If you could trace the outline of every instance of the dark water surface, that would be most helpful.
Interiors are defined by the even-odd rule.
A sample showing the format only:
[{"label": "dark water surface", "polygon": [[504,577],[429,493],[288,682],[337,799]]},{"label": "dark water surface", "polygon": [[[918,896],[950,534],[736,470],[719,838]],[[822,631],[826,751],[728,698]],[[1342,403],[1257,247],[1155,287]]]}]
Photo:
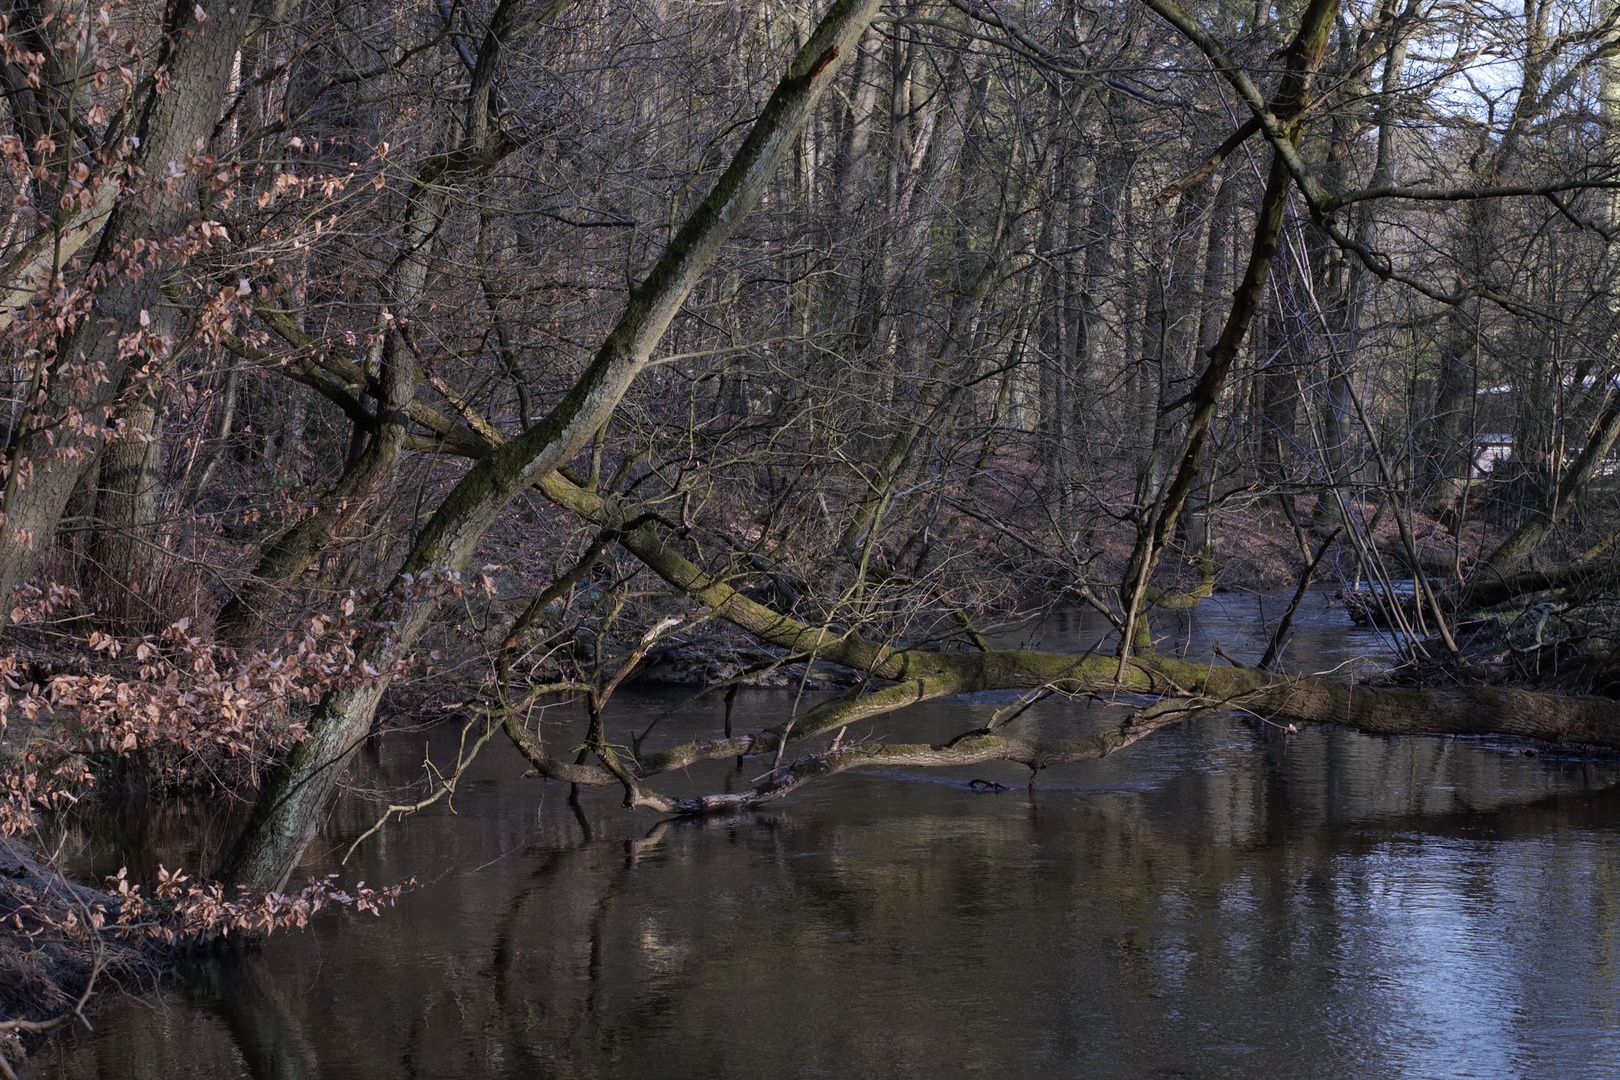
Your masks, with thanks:
[{"label": "dark water surface", "polygon": [[[381,832],[343,870],[378,885],[417,875],[425,883],[384,917],[324,913],[309,932],[275,937],[253,956],[209,963],[152,995],[102,999],[90,1015],[97,1031],[58,1039],[31,1067],[36,1078],[185,1078],[602,1077],[1490,1077],[1568,1080],[1620,1075],[1620,763],[1465,739],[1381,739],[1323,727],[1289,737],[1253,718],[1228,717],[1170,730],[1106,760],[1051,769],[1031,795],[1020,768],[844,774],[750,816],[665,824],[620,810],[613,792],[587,792],[577,813],[563,787],[521,778],[525,764],[504,744],[492,743],[455,801]],[[87,825],[86,864],[152,878],[157,861],[194,863],[222,826],[208,807]],[[439,763],[454,758],[455,731],[392,735],[369,749],[361,782],[383,788],[419,777],[426,746]],[[1292,654],[1295,667],[1329,669],[1377,646],[1313,602]],[[1231,599],[1174,628],[1198,654],[1213,636],[1232,655],[1257,656],[1255,599]],[[994,705],[954,700],[873,725],[877,737],[934,738],[972,724]],[[324,873],[376,815],[370,805],[341,802],[311,857],[310,873]],[[1118,716],[1101,706],[1059,701],[1039,704],[1021,724],[1045,733],[1074,732]],[[719,707],[705,700],[669,716],[649,743],[718,729]],[[698,769],[664,787],[687,793],[747,782],[767,765]],[[794,706],[792,694],[752,692],[737,699],[743,726],[779,720]],[[641,692],[618,702],[617,724],[646,723],[689,695]],[[1070,646],[1086,631],[1084,620],[1044,628],[1047,645]],[[977,776],[1015,785],[994,796],[966,789]]]}]

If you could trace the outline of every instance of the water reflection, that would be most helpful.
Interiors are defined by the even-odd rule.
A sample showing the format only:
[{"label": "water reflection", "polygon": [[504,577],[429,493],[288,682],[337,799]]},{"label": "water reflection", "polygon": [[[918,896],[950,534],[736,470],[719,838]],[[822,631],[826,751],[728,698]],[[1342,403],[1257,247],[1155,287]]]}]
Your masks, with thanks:
[{"label": "water reflection", "polygon": [[[668,824],[623,812],[612,792],[569,793],[522,777],[524,762],[494,743],[455,801],[381,832],[344,872],[378,884],[416,874],[427,883],[387,916],[323,915],[310,933],[274,938],[256,954],[206,965],[153,996],[104,1000],[92,1015],[98,1032],[61,1038],[34,1066],[34,1077],[81,1078],[705,1077],[809,1076],[1300,1077],[1605,1077],[1620,1059],[1620,765],[1465,739],[1384,739],[1324,728],[1288,738],[1249,718],[1213,718],[1165,733],[1106,760],[1050,769],[1032,793],[1018,771],[846,773],[753,816]],[[136,841],[150,860],[206,854],[210,825],[195,815],[100,823],[85,858],[106,867]],[[366,765],[366,784],[403,784],[419,770],[425,737],[447,758],[455,732],[383,739]],[[877,720],[874,733],[912,738],[957,730],[988,707],[955,700],[911,720]],[[376,811],[350,799],[338,804],[308,870],[323,874]],[[1050,734],[1111,721],[1103,708],[1054,700],[1019,722]],[[706,701],[665,720],[664,739],[719,730],[722,704]],[[784,714],[793,695],[740,694],[738,720],[750,727]],[[675,695],[643,693],[624,698],[626,728],[666,711]],[[668,785],[679,791],[718,790],[739,774],[721,762]],[[980,775],[1017,785],[1007,794],[974,794],[965,783]]]},{"label": "water reflection", "polygon": [[[1150,622],[1157,652],[1185,659],[1217,658],[1216,646],[1241,663],[1255,664],[1264,656],[1270,639],[1293,597],[1222,591],[1187,611],[1152,611]],[[1372,667],[1395,656],[1390,636],[1380,629],[1354,626],[1332,598],[1333,586],[1312,586],[1296,614],[1280,662],[1287,670],[1312,671],[1338,670],[1345,665]],[[1091,609],[1058,609],[1035,621],[1005,627],[992,636],[998,645],[1082,652],[1098,647],[1110,649],[1116,640],[1106,620]]]}]

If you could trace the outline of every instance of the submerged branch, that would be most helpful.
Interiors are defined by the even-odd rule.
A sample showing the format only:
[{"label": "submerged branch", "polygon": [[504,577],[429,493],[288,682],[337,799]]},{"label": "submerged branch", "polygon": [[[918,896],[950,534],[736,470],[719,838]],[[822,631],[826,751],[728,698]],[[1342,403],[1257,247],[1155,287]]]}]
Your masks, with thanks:
[{"label": "submerged branch", "polygon": [[1234,707],[1232,702],[1204,702],[1187,699],[1168,699],[1136,712],[1120,724],[1096,734],[1046,742],[979,731],[969,732],[945,744],[862,743],[848,746],[837,745],[772,770],[747,791],[670,799],[641,787],[633,804],[672,814],[691,815],[740,810],[783,797],[804,784],[854,768],[885,766],[938,767],[966,766],[1001,761],[1023,764],[1031,769],[1031,784],[1039,771],[1051,765],[1097,759],[1118,751],[1153,733],[1202,712]]}]

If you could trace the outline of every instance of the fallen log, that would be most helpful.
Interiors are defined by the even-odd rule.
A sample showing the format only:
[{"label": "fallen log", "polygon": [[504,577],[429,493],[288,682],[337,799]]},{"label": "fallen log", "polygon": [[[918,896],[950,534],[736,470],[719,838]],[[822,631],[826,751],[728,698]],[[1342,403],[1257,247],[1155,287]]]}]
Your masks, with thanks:
[{"label": "fallen log", "polygon": [[[1383,735],[1504,735],[1620,750],[1620,700],[1594,695],[1568,695],[1494,686],[1410,688],[1277,674],[1261,669],[1138,656],[1130,659],[1021,650],[944,653],[871,642],[851,630],[808,624],[751,599],[667,545],[651,522],[617,532],[617,541],[661,578],[763,643],[861,671],[894,685],[826,703],[784,729],[725,739],[695,741],[615,768],[556,764],[514,735],[514,739],[542,774],[574,782],[625,785],[627,803],[673,813],[699,813],[746,806],[785,794],[811,779],[863,765],[961,766],[995,760],[1017,761],[1037,770],[1046,764],[1104,756],[1174,722],[1208,711],[1245,711],[1279,723],[1332,724]],[[779,766],[748,791],[692,799],[669,799],[647,788],[644,780],[705,760],[780,753],[785,744],[824,735],[851,723],[952,695],[1008,690],[1100,695],[1138,695],[1163,700],[1103,734],[1042,744],[1002,734],[989,725],[942,744],[867,744],[835,748]],[[604,527],[612,527],[625,513],[559,474],[549,475],[539,486],[548,499]]]}]

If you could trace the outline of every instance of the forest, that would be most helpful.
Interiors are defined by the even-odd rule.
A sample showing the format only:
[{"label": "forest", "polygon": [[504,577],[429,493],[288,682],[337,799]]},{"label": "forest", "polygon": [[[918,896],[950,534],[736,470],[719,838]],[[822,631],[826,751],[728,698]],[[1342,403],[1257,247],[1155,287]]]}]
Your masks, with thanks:
[{"label": "forest", "polygon": [[[393,914],[417,883],[299,875],[341,796],[370,807],[358,847],[450,803],[480,753],[519,753],[534,788],[604,789],[649,823],[786,805],[848,770],[939,769],[997,791],[1214,717],[1239,715],[1291,738],[1320,724],[1383,736],[1484,736],[1602,759],[1620,737],[1620,8],[1545,0],[768,0],[740,5],[668,0],[4,0],[0,345],[0,863],[0,1076],[112,986],[139,986],[176,954],[307,925],[323,907]],[[89,806],[202,795],[219,807],[219,836],[201,864],[92,881],[62,855],[58,823]],[[367,797],[353,783],[363,750],[393,727],[456,732],[413,784]],[[1212,659],[1178,650],[1175,625],[1226,594],[1276,595],[1251,652],[1216,640]],[[661,678],[723,707],[723,727],[688,737],[618,712],[615,696]],[[1379,638],[1368,658],[1318,671],[1290,654],[1296,628],[1325,605]],[[1064,612],[1102,628],[1086,648],[1031,647],[1014,629]],[[1061,729],[1027,719],[1055,702],[1110,704],[1107,722]],[[911,720],[935,702],[981,701],[951,733]],[[747,694],[764,685],[792,696],[762,724]]]}]

